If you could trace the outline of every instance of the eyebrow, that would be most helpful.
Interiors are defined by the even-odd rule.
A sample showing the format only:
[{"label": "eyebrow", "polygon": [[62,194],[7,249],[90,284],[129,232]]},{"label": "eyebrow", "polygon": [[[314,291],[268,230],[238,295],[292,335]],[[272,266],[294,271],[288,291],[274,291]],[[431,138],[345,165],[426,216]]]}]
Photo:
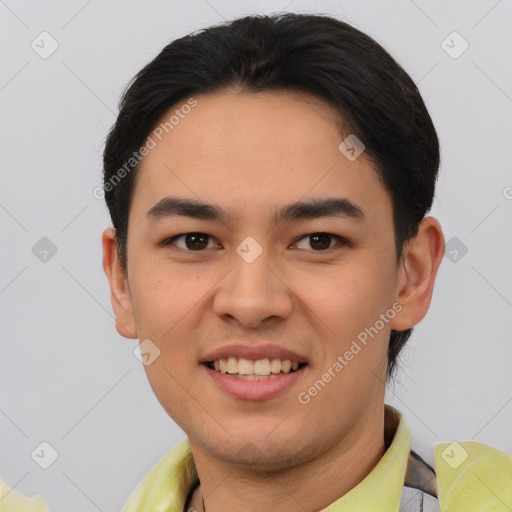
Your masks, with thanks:
[{"label": "eyebrow", "polygon": [[[270,216],[271,222],[275,225],[286,222],[305,220],[327,217],[339,217],[354,220],[363,221],[365,217],[364,210],[354,202],[346,198],[326,198],[307,201],[298,201],[285,206]],[[196,219],[225,222],[229,221],[229,215],[219,206],[181,197],[169,196],[162,199],[147,212],[146,217],[153,221],[176,216],[184,216]]]}]

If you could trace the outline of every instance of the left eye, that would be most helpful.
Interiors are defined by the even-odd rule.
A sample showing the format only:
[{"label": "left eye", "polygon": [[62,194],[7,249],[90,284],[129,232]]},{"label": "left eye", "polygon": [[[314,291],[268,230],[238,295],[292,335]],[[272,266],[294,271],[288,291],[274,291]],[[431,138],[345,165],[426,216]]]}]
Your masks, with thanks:
[{"label": "left eye", "polygon": [[341,244],[347,244],[347,240],[340,236],[327,233],[313,233],[304,236],[297,241],[300,242],[303,240],[309,239],[309,245],[314,248],[314,250],[318,252],[332,248],[331,246],[331,242],[334,238],[336,240]]}]

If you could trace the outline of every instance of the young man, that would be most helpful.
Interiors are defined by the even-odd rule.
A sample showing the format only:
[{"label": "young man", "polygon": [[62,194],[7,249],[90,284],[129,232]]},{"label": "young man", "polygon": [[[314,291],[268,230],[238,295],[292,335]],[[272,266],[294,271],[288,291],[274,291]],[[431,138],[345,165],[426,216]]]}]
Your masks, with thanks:
[{"label": "young man", "polygon": [[[104,268],[110,283],[118,333],[128,338],[140,338],[148,380],[163,407],[189,437],[159,461],[130,497],[124,512],[147,510],[220,512],[228,508],[247,511],[332,510],[486,510],[484,500],[497,500],[464,473],[464,466],[483,472],[492,451],[475,443],[435,446],[438,477],[416,454],[411,454],[407,427],[398,411],[384,404],[385,383],[412,328],[427,312],[445,245],[439,221],[425,215],[432,203],[439,164],[439,147],[435,129],[417,88],[402,68],[371,38],[343,22],[321,15],[248,16],[174,41],[139,73],[123,97],[120,114],[107,140],[104,158],[106,200],[115,226],[103,232]],[[510,498],[511,458],[493,451],[495,467],[502,465],[491,486],[505,504]],[[458,472],[449,458],[461,460],[463,452],[469,459]]]},{"label": "young man", "polygon": [[187,434],[187,439],[165,455],[135,489],[123,512],[148,511],[342,511],[438,511],[501,510],[512,505],[512,457],[475,442],[435,445],[436,473],[410,449],[409,431],[399,411],[384,403],[385,384],[414,325],[426,315],[445,245],[438,220],[425,216],[432,204],[439,163],[438,135],[416,87],[404,70],[371,38],[343,22],[324,16],[288,14],[248,17],[175,40],[139,73],[122,98],[120,114],[107,140],[104,156],[104,190],[114,227],[103,232],[104,268],[109,280],[117,330],[123,337],[140,339],[148,381],[165,410]]}]

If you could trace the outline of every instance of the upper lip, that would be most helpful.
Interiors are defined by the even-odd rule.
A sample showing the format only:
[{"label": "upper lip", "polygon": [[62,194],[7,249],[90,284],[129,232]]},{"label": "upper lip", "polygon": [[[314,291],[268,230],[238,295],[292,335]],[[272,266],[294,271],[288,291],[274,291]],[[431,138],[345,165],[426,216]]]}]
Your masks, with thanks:
[{"label": "upper lip", "polygon": [[271,359],[276,358],[283,360],[289,360],[293,362],[307,362],[307,358],[304,356],[284,347],[272,344],[268,344],[255,346],[251,346],[239,344],[234,344],[217,348],[206,355],[200,362],[205,363],[231,357],[243,358],[253,360],[259,360],[267,358]]}]

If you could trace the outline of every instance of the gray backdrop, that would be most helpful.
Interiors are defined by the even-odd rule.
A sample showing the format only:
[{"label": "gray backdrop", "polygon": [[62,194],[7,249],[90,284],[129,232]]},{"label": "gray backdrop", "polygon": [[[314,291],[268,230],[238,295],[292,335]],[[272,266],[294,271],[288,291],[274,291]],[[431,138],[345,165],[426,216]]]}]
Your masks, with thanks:
[{"label": "gray backdrop", "polygon": [[439,442],[476,440],[512,454],[512,273],[512,187],[511,154],[512,75],[510,64],[512,5],[510,1],[291,1],[287,0],[238,2],[225,0],[160,1],[28,1],[0,0],[0,109],[1,170],[0,205],[2,248],[0,299],[2,311],[1,379],[1,477],[24,494],[44,494],[53,512],[119,511],[132,489],[153,464],[184,435],[159,405],[133,352],[138,341],[122,339],[115,330],[107,282],[101,266],[101,232],[110,222],[104,202],[95,198],[93,190],[101,184],[101,154],[106,134],[115,119],[119,95],[130,78],[171,40],[217,22],[247,14],[286,11],[331,13],[367,32],[391,52],[417,82],[439,134],[442,148],[442,164],[433,215],[441,221],[448,244],[429,314],[417,328],[403,356],[402,369],[386,400],[402,411],[411,429],[413,447],[432,464],[432,444]]}]

